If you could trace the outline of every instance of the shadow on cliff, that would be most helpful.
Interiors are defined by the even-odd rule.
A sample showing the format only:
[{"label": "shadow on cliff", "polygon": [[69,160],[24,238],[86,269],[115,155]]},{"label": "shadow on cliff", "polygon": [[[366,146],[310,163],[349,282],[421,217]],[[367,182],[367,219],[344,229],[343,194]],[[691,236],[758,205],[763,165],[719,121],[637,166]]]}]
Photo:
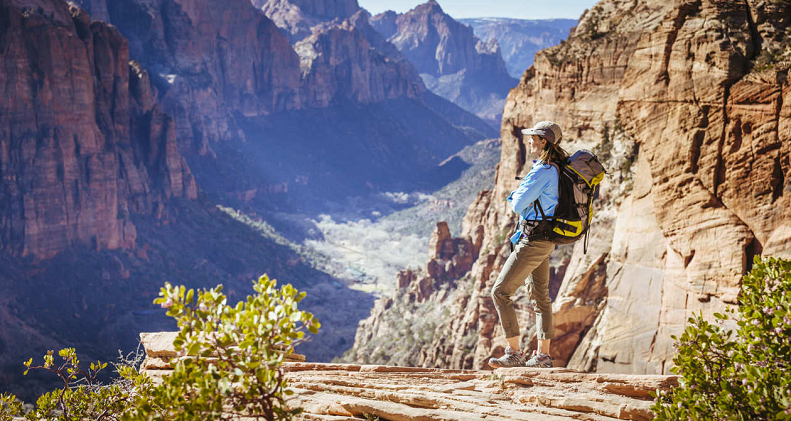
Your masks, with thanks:
[{"label": "shadow on cliff", "polygon": [[[247,141],[221,142],[212,146],[217,157],[192,155],[187,157],[199,185],[219,202],[262,213],[273,212],[300,213],[314,218],[321,214],[369,217],[373,210],[385,214],[399,209],[375,198],[385,192],[435,191],[458,178],[467,166],[456,163],[440,166],[443,160],[465,147],[494,133],[479,121],[466,121],[458,110],[437,109],[435,102],[406,99],[395,99],[379,103],[362,105],[340,102],[328,108],[283,112],[264,117],[247,119],[237,116]],[[444,117],[456,114],[454,123]]]},{"label": "shadow on cliff", "polygon": [[320,333],[297,350],[311,361],[330,361],[353,344],[357,322],[368,316],[374,298],[366,293],[348,289],[329,275],[312,268],[292,250],[260,236],[242,224],[232,219],[202,197],[196,202],[178,200],[165,209],[165,218],[137,217],[134,221],[139,233],[136,250],[129,251],[96,250],[86,246],[76,246],[50,260],[39,263],[0,255],[0,285],[4,299],[0,301],[0,374],[2,389],[16,393],[29,402],[46,388],[58,387],[53,376],[35,374],[22,378],[23,362],[32,356],[36,361],[49,349],[75,347],[83,361],[113,361],[121,350],[126,353],[137,349],[139,332],[176,330],[175,323],[151,303],[165,282],[196,288],[208,288],[222,283],[230,300],[240,300],[252,293],[251,281],[265,272],[281,284],[290,283],[308,294],[301,309],[313,312],[323,324]]}]

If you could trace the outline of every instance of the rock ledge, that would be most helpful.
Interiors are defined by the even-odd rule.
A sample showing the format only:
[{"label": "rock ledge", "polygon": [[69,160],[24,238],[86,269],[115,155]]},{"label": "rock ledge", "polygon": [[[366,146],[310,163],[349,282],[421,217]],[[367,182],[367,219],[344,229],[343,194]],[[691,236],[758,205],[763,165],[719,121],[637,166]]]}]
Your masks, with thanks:
[{"label": "rock ledge", "polygon": [[[430,420],[529,420],[533,421],[574,419],[579,420],[647,420],[653,418],[650,408],[653,401],[650,392],[658,389],[665,390],[677,385],[676,376],[585,373],[563,368],[545,369],[515,368],[490,371],[478,370],[458,370],[368,365],[289,362],[283,364],[290,387],[295,393],[289,402],[306,410],[299,419],[308,420],[359,420],[363,417],[375,416],[385,420],[401,421]],[[147,373],[156,379],[169,374],[166,369],[145,369]],[[161,355],[162,349],[149,349],[150,342],[144,341],[147,353]]]}]

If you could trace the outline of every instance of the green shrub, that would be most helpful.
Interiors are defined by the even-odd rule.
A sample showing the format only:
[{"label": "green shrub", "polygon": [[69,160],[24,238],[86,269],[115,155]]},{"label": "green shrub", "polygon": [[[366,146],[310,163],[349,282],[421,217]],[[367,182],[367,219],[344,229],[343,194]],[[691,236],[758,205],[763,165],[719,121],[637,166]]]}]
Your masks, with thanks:
[{"label": "green shrub", "polygon": [[[659,394],[652,408],[658,420],[791,420],[791,262],[772,258],[762,260],[756,257],[752,271],[743,278],[742,292],[739,301],[738,313],[731,308],[724,314],[715,314],[716,324],[709,323],[699,314],[689,319],[689,323],[680,338],[674,337],[679,352],[673,361],[675,366],[671,371],[679,376],[679,386],[666,393]],[[735,333],[722,325],[734,322],[737,327]]]},{"label": "green shrub", "polygon": [[[87,370],[81,368],[74,348],[65,348],[57,352],[63,362],[56,363],[54,351],[50,351],[43,357],[43,365],[34,366],[32,358],[25,362],[25,376],[30,369],[50,371],[64,382],[61,388],[44,394],[38,398],[35,409],[24,415],[27,420],[89,420],[105,421],[120,420],[122,415],[129,407],[134,399],[134,395],[150,386],[150,380],[139,373],[135,366],[140,359],[121,358],[120,363],[114,365],[120,378],[109,385],[102,385],[97,380],[98,374],[107,367],[107,363],[91,363]],[[16,402],[13,395],[4,394],[0,399],[0,420],[7,421],[13,417],[22,415],[22,402]]]},{"label": "green shrub", "polygon": [[[312,314],[298,310],[298,304],[305,296],[289,284],[277,289],[276,282],[264,275],[252,286],[257,293],[231,307],[220,285],[210,290],[195,291],[166,284],[154,302],[168,308],[168,316],[175,317],[180,330],[173,344],[179,356],[170,362],[174,370],[159,385],[137,370],[137,363],[143,358],[140,354],[134,360],[124,359],[115,366],[120,377],[108,386],[97,383],[97,374],[107,367],[107,363],[91,363],[87,370],[81,369],[74,348],[65,348],[58,353],[64,362],[56,364],[53,350],[44,355],[44,365],[34,366],[32,358],[24,364],[28,369],[48,370],[63,380],[63,388],[43,394],[37,401],[35,409],[24,416],[29,420],[107,420],[139,421],[144,420],[220,420],[243,419],[289,420],[302,409],[286,407],[285,396],[289,394],[281,365],[285,356],[291,353],[296,345],[305,339],[305,330],[316,334],[320,325]],[[0,397],[0,421],[7,421],[22,414],[22,404],[12,395],[3,393]]]},{"label": "green shrub", "polygon": [[173,344],[180,357],[172,361],[173,371],[162,383],[149,389],[148,393],[139,395],[132,409],[124,415],[123,420],[207,420],[250,419],[287,420],[302,411],[286,406],[285,396],[293,393],[288,390],[281,365],[286,355],[292,352],[295,345],[304,340],[305,330],[316,334],[320,325],[312,314],[298,310],[298,303],[306,296],[288,284],[277,290],[275,281],[263,275],[253,286],[256,294],[232,306],[228,304],[221,285],[210,290],[196,291],[166,284],[155,303],[169,308],[168,315],[176,319],[180,330]]},{"label": "green shrub", "polygon": [[5,392],[0,395],[0,421],[11,421],[13,417],[19,415],[22,411],[22,402],[18,401],[15,395]]}]

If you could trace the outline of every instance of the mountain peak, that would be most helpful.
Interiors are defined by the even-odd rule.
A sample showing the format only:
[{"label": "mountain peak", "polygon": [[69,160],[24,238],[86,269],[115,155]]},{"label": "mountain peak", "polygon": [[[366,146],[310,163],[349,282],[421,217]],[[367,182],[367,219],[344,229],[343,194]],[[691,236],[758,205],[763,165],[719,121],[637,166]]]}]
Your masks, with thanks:
[{"label": "mountain peak", "polygon": [[406,13],[416,12],[421,13],[430,13],[428,14],[438,13],[447,16],[437,1],[433,0],[429,0],[429,1],[423,4],[417,6],[411,11]]}]

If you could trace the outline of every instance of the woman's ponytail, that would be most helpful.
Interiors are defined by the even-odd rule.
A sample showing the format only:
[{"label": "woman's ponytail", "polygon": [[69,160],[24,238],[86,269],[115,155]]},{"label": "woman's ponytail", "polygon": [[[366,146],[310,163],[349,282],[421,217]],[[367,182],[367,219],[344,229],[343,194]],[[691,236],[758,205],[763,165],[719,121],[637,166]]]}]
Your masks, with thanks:
[{"label": "woman's ponytail", "polygon": [[565,163],[568,159],[568,153],[561,147],[551,142],[546,141],[545,147],[540,156],[539,159],[545,162],[554,162],[560,164]]}]

